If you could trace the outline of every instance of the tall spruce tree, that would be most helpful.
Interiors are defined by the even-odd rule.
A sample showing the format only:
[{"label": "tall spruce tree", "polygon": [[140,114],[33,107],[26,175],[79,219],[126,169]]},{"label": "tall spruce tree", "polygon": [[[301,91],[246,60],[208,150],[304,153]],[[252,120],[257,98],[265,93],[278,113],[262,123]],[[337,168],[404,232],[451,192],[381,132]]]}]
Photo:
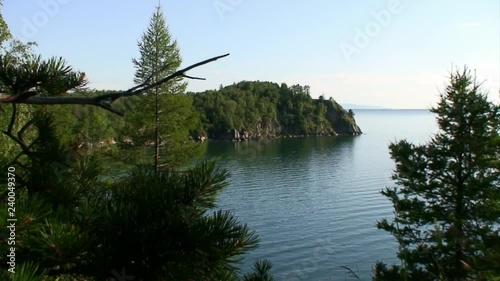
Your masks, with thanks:
[{"label": "tall spruce tree", "polygon": [[[156,169],[165,166],[174,166],[184,163],[188,160],[201,155],[202,146],[188,141],[190,130],[196,129],[199,125],[199,117],[194,110],[191,97],[185,94],[187,84],[179,79],[175,80],[164,84],[146,93],[144,97],[136,97],[132,99],[135,110],[127,114],[126,119],[125,135],[137,145],[141,146],[154,144],[153,162]],[[147,29],[138,44],[140,55],[138,59],[133,59],[133,63],[136,70],[134,82],[140,84],[148,81],[152,83],[175,72],[179,67],[182,61],[177,43],[170,34],[160,6],[157,6]]]},{"label": "tall spruce tree", "polygon": [[390,153],[396,164],[393,178],[397,185],[381,192],[393,203],[395,217],[390,221],[384,219],[378,222],[378,228],[386,230],[396,237],[399,244],[398,256],[402,262],[402,266],[393,266],[389,270],[385,264],[379,263],[375,266],[374,280],[500,280],[500,165],[498,160],[500,156],[500,116],[499,105],[488,101],[486,95],[482,94],[475,79],[468,70],[451,74],[450,84],[441,95],[439,103],[431,111],[437,115],[438,133],[426,144],[416,145],[403,140],[390,144]]}]

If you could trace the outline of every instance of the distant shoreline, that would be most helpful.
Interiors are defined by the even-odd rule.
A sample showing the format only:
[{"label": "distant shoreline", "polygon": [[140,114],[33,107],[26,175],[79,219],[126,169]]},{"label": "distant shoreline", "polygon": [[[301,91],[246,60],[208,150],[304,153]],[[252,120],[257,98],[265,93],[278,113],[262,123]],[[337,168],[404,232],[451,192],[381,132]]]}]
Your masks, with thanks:
[{"label": "distant shoreline", "polygon": [[[396,108],[348,108],[354,110],[372,111],[430,111],[430,109],[424,109],[426,108],[420,109],[416,109],[400,108],[402,109]],[[344,108],[346,108],[345,106]]]}]

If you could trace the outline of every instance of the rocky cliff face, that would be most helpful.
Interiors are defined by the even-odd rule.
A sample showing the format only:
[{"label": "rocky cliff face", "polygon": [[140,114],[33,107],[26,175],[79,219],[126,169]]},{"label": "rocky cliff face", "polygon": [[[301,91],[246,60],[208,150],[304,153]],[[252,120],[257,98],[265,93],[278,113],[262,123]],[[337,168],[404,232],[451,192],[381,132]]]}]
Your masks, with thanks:
[{"label": "rocky cliff face", "polygon": [[352,116],[336,102],[332,100],[333,101],[323,101],[327,107],[326,119],[331,123],[331,128],[335,131],[336,135],[361,135],[362,133],[361,129],[357,125],[355,121],[354,116]]},{"label": "rocky cliff face", "polygon": [[320,125],[314,130],[309,130],[305,132],[294,132],[288,128],[285,124],[276,120],[269,121],[259,120],[254,130],[238,130],[234,128],[229,129],[224,133],[217,135],[210,135],[206,136],[198,133],[195,139],[203,141],[206,139],[223,140],[238,141],[253,139],[265,139],[285,137],[323,136],[340,136],[338,135],[352,136],[361,135],[362,131],[355,121],[354,116],[352,116],[336,102],[332,100],[327,100],[321,101],[317,101],[325,104],[327,109],[324,117],[328,122]]}]

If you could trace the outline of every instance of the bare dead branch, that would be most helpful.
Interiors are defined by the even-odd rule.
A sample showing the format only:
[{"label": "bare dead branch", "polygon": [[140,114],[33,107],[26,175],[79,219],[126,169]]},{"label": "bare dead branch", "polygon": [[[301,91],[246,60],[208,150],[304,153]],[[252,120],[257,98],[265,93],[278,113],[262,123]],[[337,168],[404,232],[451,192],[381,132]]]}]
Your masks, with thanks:
[{"label": "bare dead branch", "polygon": [[34,96],[38,94],[36,91],[30,91],[16,95],[15,96],[13,100],[14,101],[17,103],[20,103],[18,102],[28,98],[32,96]]},{"label": "bare dead branch", "polygon": [[228,54],[217,56],[197,63],[175,72],[155,82],[150,84],[149,78],[144,82],[125,91],[121,92],[90,97],[82,96],[65,96],[53,97],[39,96],[32,94],[35,92],[27,92],[19,95],[15,95],[4,93],[0,93],[0,103],[27,104],[47,105],[64,104],[70,104],[91,105],[101,107],[122,117],[123,113],[112,107],[112,103],[119,98],[134,96],[139,95],[148,91],[178,77],[184,77],[192,79],[204,79],[202,78],[192,77],[185,74],[188,71],[195,68],[212,62],[229,55],[229,52]]},{"label": "bare dead branch", "polygon": [[10,132],[3,130],[0,131],[1,132],[14,141],[20,145],[23,151],[26,151],[28,147],[22,140],[20,140],[17,138]]},{"label": "bare dead branch", "polygon": [[32,143],[26,147],[26,149],[20,152],[6,165],[3,167],[8,167],[14,165],[14,164],[21,167],[25,169],[27,169],[27,166],[26,166],[19,161],[19,158],[25,155],[29,157],[32,155],[31,151],[29,150],[33,147],[34,143],[34,142]]},{"label": "bare dead branch", "polygon": [[12,109],[11,118],[8,127],[7,131],[10,135],[11,134],[16,120],[17,118],[17,108],[16,104],[12,104]]},{"label": "bare dead branch", "polygon": [[30,127],[31,127],[34,122],[34,119],[30,119],[18,132],[18,139],[22,141],[22,142],[26,142],[24,140],[24,134],[26,130]]},{"label": "bare dead branch", "polygon": [[348,274],[348,277],[358,279],[356,280],[361,280],[357,274],[351,269],[349,267],[343,266],[339,266],[342,268],[346,270],[347,271],[346,274]]},{"label": "bare dead branch", "polygon": [[183,74],[182,77],[189,78],[189,79],[202,80],[206,80],[206,78],[195,77],[186,75],[187,74]]}]

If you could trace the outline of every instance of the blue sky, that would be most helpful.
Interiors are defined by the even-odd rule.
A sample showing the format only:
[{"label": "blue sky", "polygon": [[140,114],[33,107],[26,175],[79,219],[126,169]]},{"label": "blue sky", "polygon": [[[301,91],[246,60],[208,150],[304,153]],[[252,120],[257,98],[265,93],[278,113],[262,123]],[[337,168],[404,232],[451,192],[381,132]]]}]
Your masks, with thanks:
[{"label": "blue sky", "polygon": [[[392,108],[427,108],[435,103],[445,86],[452,67],[468,66],[476,71],[478,79],[482,81],[492,100],[499,100],[500,61],[500,5],[498,0],[465,1],[461,0],[362,0],[358,1],[338,0],[204,0],[196,1],[174,0],[160,0],[171,33],[178,42],[185,66],[219,54],[232,53],[229,57],[194,70],[189,74],[207,78],[206,81],[189,81],[188,89],[194,91],[216,88],[243,80],[271,81],[280,83],[310,85],[313,98],[323,94],[342,103],[377,105]],[[13,33],[24,40],[38,42],[37,52],[46,57],[62,56],[75,68],[87,73],[92,87],[100,89],[125,89],[133,85],[134,70],[131,59],[138,56],[137,42],[146,28],[158,0],[86,0],[4,0],[3,15]]]}]

